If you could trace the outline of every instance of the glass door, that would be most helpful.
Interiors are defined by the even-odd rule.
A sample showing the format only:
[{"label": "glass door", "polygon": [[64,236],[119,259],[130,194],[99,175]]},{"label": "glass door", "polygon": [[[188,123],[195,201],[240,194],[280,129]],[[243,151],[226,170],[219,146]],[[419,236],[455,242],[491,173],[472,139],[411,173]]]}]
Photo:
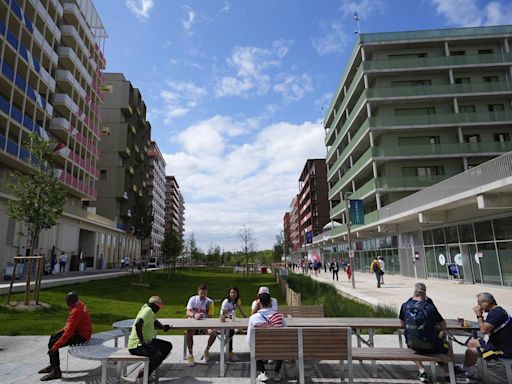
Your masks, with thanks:
[{"label": "glass door", "polygon": [[463,259],[461,251],[459,245],[449,245],[448,247],[449,259],[448,264],[449,262],[449,268],[451,268],[451,273],[449,272],[452,277],[458,279],[464,279]]}]

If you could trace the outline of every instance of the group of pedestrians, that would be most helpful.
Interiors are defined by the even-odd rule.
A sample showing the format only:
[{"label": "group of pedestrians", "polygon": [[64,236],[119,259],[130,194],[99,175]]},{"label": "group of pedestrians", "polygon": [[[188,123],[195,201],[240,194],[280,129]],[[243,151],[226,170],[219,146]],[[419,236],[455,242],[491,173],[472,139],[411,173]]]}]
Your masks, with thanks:
[{"label": "group of pedestrians", "polygon": [[370,265],[370,272],[371,274],[375,274],[377,284],[377,288],[379,288],[384,284],[385,266],[385,262],[382,257],[375,257]]},{"label": "group of pedestrians", "polygon": [[[477,305],[473,308],[478,324],[479,331],[484,337],[470,337],[465,344],[467,347],[463,365],[455,365],[455,374],[463,375],[466,383],[471,383],[475,378],[475,365],[479,357],[488,360],[503,357],[512,359],[512,320],[506,310],[499,306],[492,294],[485,292],[477,294]],[[447,329],[446,322],[431,299],[427,296],[425,283],[415,283],[413,296],[401,306],[399,317],[405,330],[405,337],[408,347],[420,353],[435,354],[443,353],[453,358],[453,351],[448,338],[449,334]],[[416,365],[419,371],[418,378],[421,382],[429,382],[428,376],[421,362],[416,361]],[[445,376],[448,376],[446,364],[440,364],[445,370]]]},{"label": "group of pedestrians", "polygon": [[[156,330],[160,329],[166,332],[173,327],[167,324],[163,325],[157,318],[157,313],[165,306],[160,296],[151,296],[138,312],[135,318],[128,340],[128,349],[131,354],[149,357],[150,361],[148,374],[151,375],[158,366],[167,358],[173,347],[170,342],[157,338]],[[71,292],[66,295],[66,302],[70,311],[65,327],[50,336],[48,351],[50,365],[40,370],[39,374],[45,374],[40,381],[59,380],[62,376],[60,366],[59,349],[66,346],[86,343],[92,337],[92,324],[86,304],[81,302],[76,292]],[[270,296],[269,288],[263,286],[258,289],[258,295],[251,305],[251,313],[247,334],[247,339],[250,344],[252,331],[256,327],[281,326],[285,325],[282,315],[277,312],[278,308],[277,300]],[[186,308],[186,316],[192,320],[198,320],[214,317],[214,301],[208,297],[208,288],[205,283],[198,286],[197,294],[189,298]],[[244,317],[248,317],[242,307],[239,288],[235,287],[229,287],[227,297],[221,302],[220,321],[235,320],[237,311]],[[209,362],[209,351],[217,336],[217,330],[213,329],[204,330],[188,330],[186,334],[186,341],[188,352],[187,362],[191,368],[195,365],[193,350],[193,336],[197,334],[205,334],[209,335],[206,347],[200,359]],[[229,334],[229,358],[234,361],[239,360],[233,352],[233,338],[235,331],[231,330]],[[257,361],[260,371],[259,381],[265,381],[269,379],[263,361]],[[280,372],[282,362],[276,362],[274,381],[280,381]],[[141,383],[145,374],[142,368],[137,375],[136,382]]]}]

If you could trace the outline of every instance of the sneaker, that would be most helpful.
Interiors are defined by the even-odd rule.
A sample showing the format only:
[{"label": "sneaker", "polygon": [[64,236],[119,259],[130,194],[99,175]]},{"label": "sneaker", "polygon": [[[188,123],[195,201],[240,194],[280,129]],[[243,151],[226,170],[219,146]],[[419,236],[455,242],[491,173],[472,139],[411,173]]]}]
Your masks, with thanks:
[{"label": "sneaker", "polygon": [[429,381],[428,376],[426,372],[422,372],[418,374],[418,378],[420,382],[425,383],[429,383]]},{"label": "sneaker", "polygon": [[229,352],[229,360],[233,361],[237,361],[239,360],[238,356],[234,353],[233,352]]},{"label": "sneaker", "polygon": [[52,372],[53,369],[51,365],[48,366],[38,371],[39,374],[46,374]]},{"label": "sneaker", "polygon": [[209,351],[205,350],[203,354],[202,359],[206,362],[208,362],[210,358],[209,355]]},{"label": "sneaker", "polygon": [[62,375],[60,369],[53,369],[51,372],[44,376],[39,380],[43,381],[48,381],[62,378]]},{"label": "sneaker", "polygon": [[461,375],[461,374],[465,373],[465,372],[462,365],[460,364],[454,364],[454,371],[455,375]]},{"label": "sneaker", "polygon": [[476,375],[473,373],[471,373],[465,372],[465,383],[471,384],[469,383],[475,383],[476,381]]},{"label": "sneaker", "polygon": [[260,373],[257,377],[257,381],[264,382],[268,381],[269,379],[269,377],[267,373],[265,372]]},{"label": "sneaker", "polygon": [[273,380],[275,382],[280,382],[282,380],[282,376],[281,376],[280,372],[275,372]]},{"label": "sneaker", "polygon": [[190,354],[187,359],[188,363],[189,368],[190,367],[194,367],[195,366],[195,362],[194,358],[192,354]]}]

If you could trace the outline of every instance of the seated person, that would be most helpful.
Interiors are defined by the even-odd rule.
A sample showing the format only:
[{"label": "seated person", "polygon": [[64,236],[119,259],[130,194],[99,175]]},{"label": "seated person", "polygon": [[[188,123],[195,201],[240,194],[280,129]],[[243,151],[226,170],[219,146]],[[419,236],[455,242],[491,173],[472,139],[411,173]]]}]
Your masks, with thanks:
[{"label": "seated person", "polygon": [[[285,327],[286,324],[281,313],[271,307],[271,298],[269,293],[265,292],[259,294],[259,304],[261,307],[255,314],[251,315],[248,325],[247,340],[250,346],[252,345],[252,335],[254,331],[254,328],[262,327]],[[264,361],[258,359],[256,362],[257,369],[260,373],[257,378],[258,381],[267,381],[270,379],[267,372]],[[274,376],[273,381],[277,382],[281,381],[281,376],[280,371],[282,366],[283,360],[276,360],[275,363]]]},{"label": "seated person", "polygon": [[[156,314],[164,305],[162,299],[158,296],[151,296],[147,303],[142,306],[136,317],[129,336],[128,345],[129,352],[133,355],[146,356],[150,358],[149,370],[148,375],[151,375],[154,370],[162,363],[169,354],[172,349],[172,343],[156,338],[156,333],[155,329],[162,329],[167,332],[170,328],[169,324],[164,326],[156,319]],[[138,373],[136,383],[142,383],[144,372],[142,368]]]},{"label": "seated person", "polygon": [[[207,297],[208,288],[206,284],[201,284],[198,288],[198,294],[189,299],[186,309],[186,313],[188,318],[197,320],[212,317],[214,312],[214,301]],[[193,353],[193,335],[196,334],[204,333],[204,330],[197,331],[195,330],[187,330],[187,345],[189,354],[187,360],[190,367],[194,367],[195,363]],[[209,361],[209,350],[216,338],[216,332],[213,328],[206,331],[210,336],[205,350],[204,350],[202,358],[207,362]]]},{"label": "seated person", "polygon": [[[496,301],[492,294],[485,292],[477,294],[477,304],[473,309],[476,315],[479,326],[481,332],[485,334],[487,338],[471,339],[468,341],[463,368],[466,376],[466,382],[471,382],[474,378],[474,366],[479,356],[486,360],[490,360],[502,357],[505,358],[512,358],[512,321],[508,313],[502,307],[498,306]],[[487,313],[486,317],[483,316],[484,312]]]},{"label": "seated person", "polygon": [[[259,294],[266,293],[270,295],[269,288],[265,286],[260,286],[258,292],[258,298],[253,301],[251,305],[251,314],[255,314],[258,310],[262,308],[260,304],[259,298]],[[272,309],[277,310],[278,308],[278,304],[276,299],[275,298],[271,298],[271,307]]]},{"label": "seated person", "polygon": [[[238,309],[245,319],[247,317],[241,305],[241,302],[239,290],[237,287],[231,287],[228,291],[228,295],[222,303],[221,308],[221,318],[229,318],[233,319],[236,315],[236,309]],[[229,329],[229,358],[234,361],[238,360],[237,356],[233,352],[233,338],[235,333],[235,329]]]},{"label": "seated person", "polygon": [[[418,290],[415,285],[415,290],[413,296],[401,306],[399,318],[405,331],[405,337],[408,347],[420,353],[430,354],[444,353],[453,358],[453,352],[449,344],[446,340],[446,323],[431,300],[427,300],[426,293],[424,290]],[[428,382],[428,377],[421,361],[417,361],[416,365],[419,371],[418,379],[422,382]],[[447,368],[444,364],[440,364],[446,369]]]},{"label": "seated person", "polygon": [[61,378],[59,348],[71,345],[81,344],[89,340],[92,334],[92,326],[89,314],[86,305],[79,300],[78,293],[71,292],[66,295],[66,303],[71,310],[64,328],[50,336],[48,346],[49,350],[48,353],[50,361],[50,365],[40,370],[38,373],[47,373],[41,379],[41,381],[47,381]]}]

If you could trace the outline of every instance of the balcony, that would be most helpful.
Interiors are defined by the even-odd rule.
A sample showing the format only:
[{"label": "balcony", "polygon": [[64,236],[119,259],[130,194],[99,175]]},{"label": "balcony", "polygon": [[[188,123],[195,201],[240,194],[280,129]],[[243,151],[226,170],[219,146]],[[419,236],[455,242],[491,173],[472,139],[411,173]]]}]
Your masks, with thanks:
[{"label": "balcony", "polygon": [[395,116],[369,117],[370,127],[376,129],[387,129],[391,127],[429,127],[456,126],[463,125],[467,126],[472,125],[509,125],[512,120],[512,111],[503,111],[499,112],[485,112],[440,114],[401,116]]},{"label": "balcony", "polygon": [[60,93],[54,95],[54,107],[59,109],[62,115],[68,116],[70,114],[68,113],[74,114],[78,114],[79,108],[67,94],[60,94]]},{"label": "balcony", "polygon": [[119,154],[124,158],[129,158],[131,156],[131,152],[130,148],[126,147],[124,148],[119,150]]},{"label": "balcony", "polygon": [[363,67],[365,71],[376,71],[385,70],[387,71],[409,69],[431,69],[436,67],[441,68],[473,66],[504,66],[504,67],[512,65],[512,53],[504,53],[502,54],[468,55],[462,56],[451,56],[427,57],[375,60],[369,60],[362,63]]},{"label": "balcony", "polygon": [[[372,194],[375,193],[378,187],[377,180],[375,179],[371,179],[361,187],[354,192],[350,194],[350,199],[363,199]],[[332,218],[337,216],[342,213],[345,209],[346,205],[344,201],[339,201],[341,202],[330,210],[330,217]],[[329,200],[332,200],[334,198],[335,194],[329,194]]]},{"label": "balcony", "polygon": [[340,192],[341,189],[358,173],[366,166],[371,163],[372,157],[372,148],[369,148],[344,174],[336,183],[330,190],[329,194],[330,196]]},{"label": "balcony", "polygon": [[[362,138],[364,138],[369,131],[369,123],[368,118],[360,127],[356,133],[351,139],[349,143],[345,146],[337,159],[333,165],[329,169],[329,178],[332,173],[336,171],[340,164],[344,163],[345,161],[352,152],[356,146],[360,143]],[[329,162],[335,152],[336,147],[333,146],[329,151],[327,157]]]},{"label": "balcony", "polygon": [[502,94],[507,94],[512,93],[512,87],[509,83],[501,82],[497,82],[495,83],[450,84],[421,86],[398,87],[380,88],[371,88],[367,90],[368,99],[377,99],[400,98],[405,97],[409,100],[411,97],[416,98],[437,95],[448,97],[454,97],[460,95],[472,94],[477,95],[493,93]]},{"label": "balcony", "polygon": [[336,146],[350,128],[356,117],[367,102],[366,92],[362,92],[353,108],[352,108],[348,117],[346,121],[342,125],[336,137],[333,136],[333,132],[335,131],[339,121],[341,114],[340,116],[331,127],[326,136],[326,145],[331,145]]}]

